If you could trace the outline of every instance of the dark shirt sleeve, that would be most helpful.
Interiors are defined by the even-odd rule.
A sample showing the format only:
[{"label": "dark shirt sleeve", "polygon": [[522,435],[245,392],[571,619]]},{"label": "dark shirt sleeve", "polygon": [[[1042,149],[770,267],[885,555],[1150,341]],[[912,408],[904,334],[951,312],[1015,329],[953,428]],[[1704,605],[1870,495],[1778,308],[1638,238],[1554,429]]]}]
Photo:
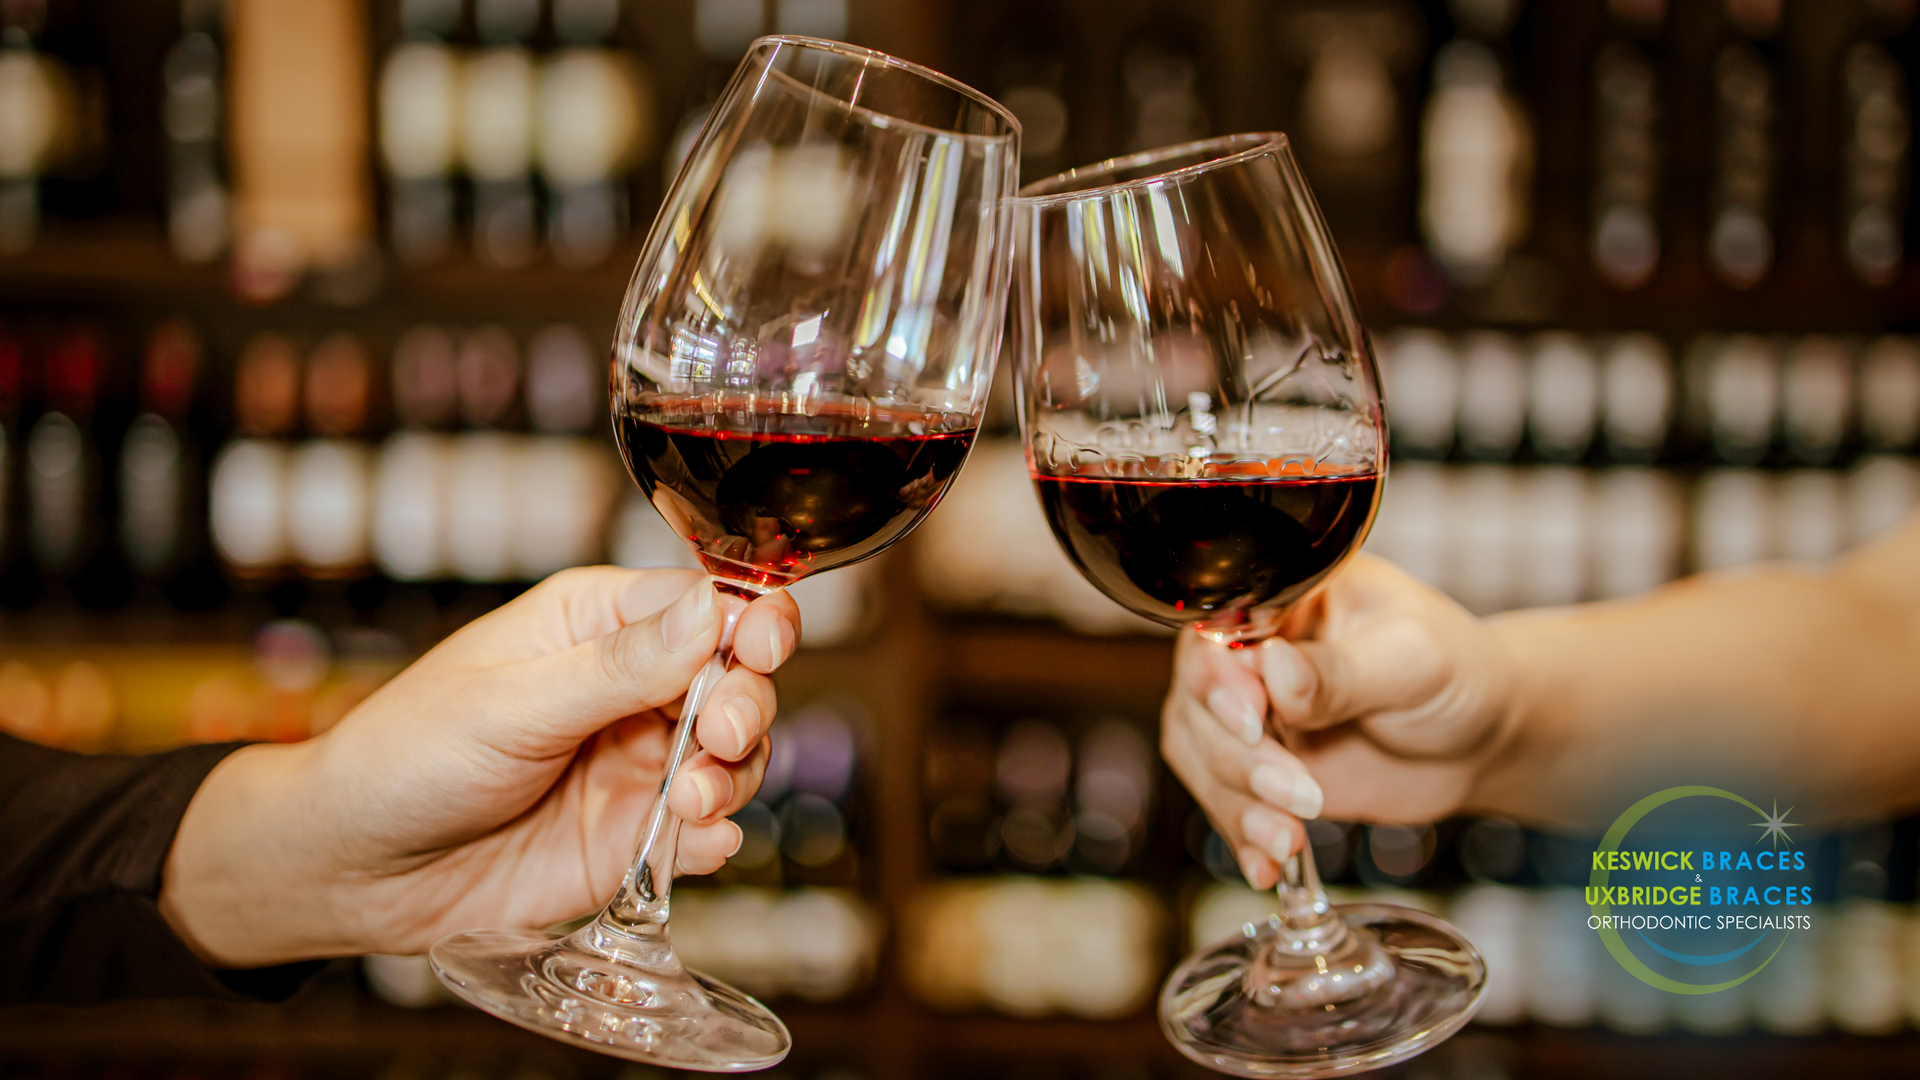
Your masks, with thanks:
[{"label": "dark shirt sleeve", "polygon": [[295,992],[321,965],[309,963],[240,972],[216,972],[200,962],[165,922],[157,907],[163,866],[184,812],[206,775],[241,744],[203,745],[150,756],[86,755],[54,750],[0,735],[0,1003],[46,1001],[78,1004],[125,997],[206,997],[281,1000]]}]

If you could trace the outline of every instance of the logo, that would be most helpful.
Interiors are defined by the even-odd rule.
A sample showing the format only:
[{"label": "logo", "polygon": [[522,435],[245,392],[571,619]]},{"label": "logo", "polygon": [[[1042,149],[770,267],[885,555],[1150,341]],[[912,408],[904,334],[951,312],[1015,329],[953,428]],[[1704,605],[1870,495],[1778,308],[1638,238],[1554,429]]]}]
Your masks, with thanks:
[{"label": "logo", "polygon": [[1634,804],[1613,823],[1594,852],[1586,900],[1591,913],[1587,921],[1620,966],[1644,983],[1677,994],[1709,994],[1732,988],[1757,975],[1778,953],[1793,930],[1811,928],[1812,866],[1807,853],[1793,845],[1791,808],[1766,810],[1733,792],[1706,786],[1681,786],[1654,793]]}]

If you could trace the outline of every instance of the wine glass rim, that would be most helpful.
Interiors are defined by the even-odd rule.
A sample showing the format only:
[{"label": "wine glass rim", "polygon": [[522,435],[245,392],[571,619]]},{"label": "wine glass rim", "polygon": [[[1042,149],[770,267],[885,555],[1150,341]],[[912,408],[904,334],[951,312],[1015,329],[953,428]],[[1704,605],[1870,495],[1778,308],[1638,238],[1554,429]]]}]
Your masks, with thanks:
[{"label": "wine glass rim", "polygon": [[[1105,197],[1114,193],[1184,179],[1288,148],[1288,137],[1282,132],[1246,132],[1181,143],[1116,157],[1066,171],[1023,186],[1013,201],[1026,206],[1041,206]],[[1185,166],[1147,176],[1101,184],[1094,181],[1086,186],[1062,187],[1161,162],[1217,150],[1217,154]]]},{"label": "wine glass rim", "polygon": [[897,125],[912,127],[960,138],[1000,141],[1010,138],[1018,139],[1023,133],[1020,121],[1007,107],[982,91],[944,73],[881,51],[836,40],[791,34],[773,34],[755,39],[749,47],[750,51],[769,46],[775,49],[785,46],[830,53],[874,63],[904,72],[955,92],[972,102],[985,108],[1009,128],[1001,134],[985,134],[959,131],[899,116],[816,90],[823,96],[842,102],[852,109]]}]

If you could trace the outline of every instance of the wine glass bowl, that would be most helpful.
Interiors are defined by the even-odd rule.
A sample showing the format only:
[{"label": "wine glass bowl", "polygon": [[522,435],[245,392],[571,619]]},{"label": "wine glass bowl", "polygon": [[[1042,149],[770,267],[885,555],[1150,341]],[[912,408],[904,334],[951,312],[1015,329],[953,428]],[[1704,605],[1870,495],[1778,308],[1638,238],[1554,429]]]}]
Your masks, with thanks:
[{"label": "wine glass bowl", "polygon": [[[1254,133],[1188,144],[1111,161],[1029,185],[1015,202],[1014,361],[1017,408],[1031,473],[1051,529],[1075,566],[1107,596],[1144,617],[1239,647],[1267,639],[1362,545],[1379,503],[1386,465],[1385,420],[1377,368],[1329,234],[1283,135]],[[1306,848],[1283,866],[1277,915],[1186,959],[1167,980],[1158,1003],[1163,1030],[1185,1055],[1216,1070],[1255,1077],[1321,1077],[1372,1069],[1417,1054],[1465,1024],[1485,991],[1485,964],[1459,931],[1431,915],[1386,905],[1331,906]]]},{"label": "wine glass bowl", "polygon": [[1377,372],[1365,334],[1345,297],[1344,274],[1282,137],[1253,133],[1122,158],[1029,185],[1018,202],[1015,331],[1021,374],[1016,383],[1030,461],[1048,516],[1071,559],[1108,596],[1150,619],[1234,642],[1270,636],[1286,610],[1324,581],[1364,537],[1378,501],[1386,444]]},{"label": "wine glass bowl", "polygon": [[677,180],[641,259],[615,338],[612,386],[618,436],[636,479],[668,521],[724,585],[756,593],[876,553],[917,525],[964,461],[984,405],[1000,336],[1008,269],[1005,206],[1018,172],[1017,123],[1001,106],[942,75],[851,46],[776,37],[735,78],[754,88],[752,110],[717,114]]},{"label": "wine glass bowl", "polygon": [[[997,103],[944,76],[882,54],[835,42],[780,36],[753,43],[672,184],[639,258],[614,335],[610,385],[615,432],[631,475],[724,591],[746,599],[881,552],[925,518],[965,461],[986,403],[1006,305],[1010,236],[1006,205],[1017,183],[1019,124]],[[555,1038],[665,1068],[729,1072],[766,1068],[784,1059],[792,1040],[777,1016],[746,994],[683,967],[667,936],[677,825],[664,795],[693,746],[693,722],[731,659],[730,624],[716,653],[687,690],[662,781],[626,879],[602,913],[568,936],[523,929],[467,931],[435,944],[433,969],[456,995],[508,1021]]]}]

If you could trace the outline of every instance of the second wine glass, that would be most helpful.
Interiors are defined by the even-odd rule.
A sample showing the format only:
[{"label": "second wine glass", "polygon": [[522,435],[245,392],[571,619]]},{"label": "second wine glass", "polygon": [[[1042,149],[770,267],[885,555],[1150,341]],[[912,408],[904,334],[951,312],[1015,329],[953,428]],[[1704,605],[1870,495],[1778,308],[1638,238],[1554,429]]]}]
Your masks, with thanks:
[{"label": "second wine glass", "polygon": [[[1005,311],[1009,245],[1006,204],[1017,182],[1019,124],[1000,105],[947,77],[870,50],[812,38],[774,37],[756,41],[727,87],[667,196],[634,272],[614,338],[611,385],[616,436],[634,478],[724,591],[743,600],[881,552],[927,516],[963,463],[984,409]],[[445,939],[431,950],[436,973],[462,998],[525,1028],[666,1068],[732,1072],[769,1067],[785,1057],[792,1041],[782,1023],[755,999],[681,965],[666,933],[678,824],[664,794],[693,745],[691,722],[731,659],[730,626],[719,651],[687,690],[666,771],[630,872],[605,911],[569,936],[519,929],[472,931]]]},{"label": "second wine glass", "polygon": [[[1387,446],[1378,374],[1337,254],[1284,136],[1251,133],[1122,158],[1030,185],[1015,203],[1016,273],[1012,347],[1018,408],[1030,469],[1053,532],[1077,568],[1109,597],[1147,618],[1236,647],[1267,639],[1364,541],[1381,493]],[[1190,957],[1171,976],[1159,1000],[1163,1030],[1184,1054],[1217,1070],[1254,1077],[1320,1077],[1374,1069],[1419,1052],[1460,1028],[1478,1007],[1486,974],[1478,953],[1453,927],[1425,913],[1383,905],[1330,906],[1306,846],[1283,866],[1277,915]]]}]

